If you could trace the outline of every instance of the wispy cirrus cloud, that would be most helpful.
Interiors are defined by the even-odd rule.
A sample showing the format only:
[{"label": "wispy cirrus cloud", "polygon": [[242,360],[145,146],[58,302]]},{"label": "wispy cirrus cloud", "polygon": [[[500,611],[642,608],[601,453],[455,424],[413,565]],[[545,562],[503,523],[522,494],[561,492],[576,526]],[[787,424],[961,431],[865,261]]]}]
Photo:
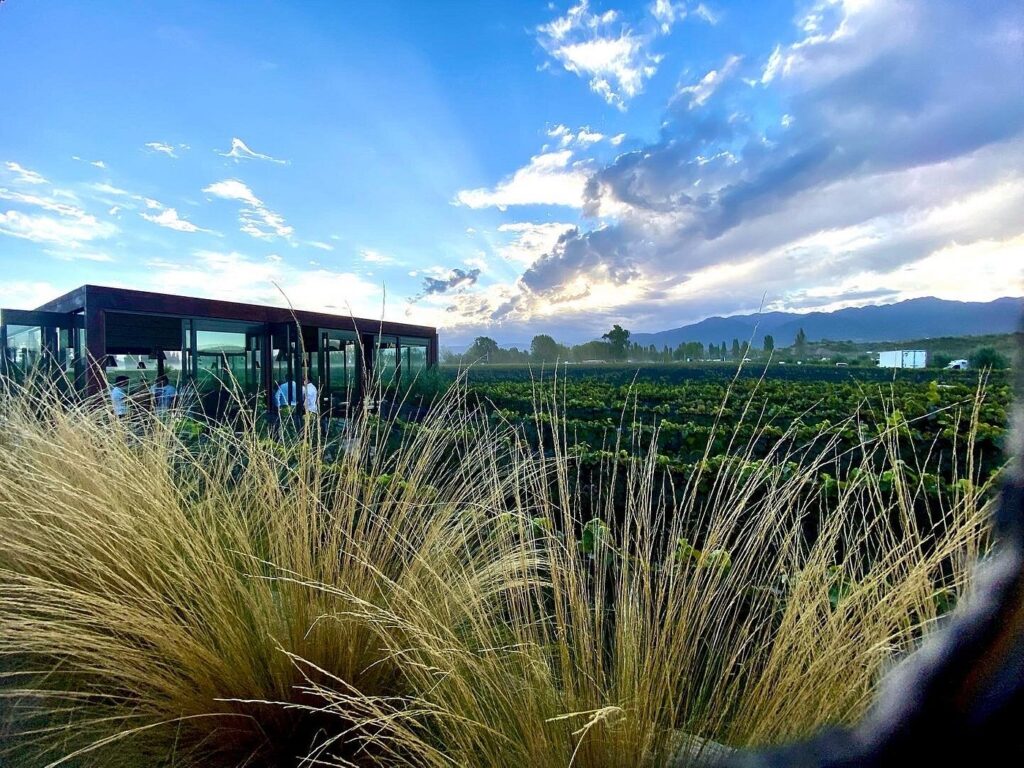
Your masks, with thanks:
[{"label": "wispy cirrus cloud", "polygon": [[210,185],[202,190],[205,193],[221,199],[236,201],[242,204],[239,213],[240,228],[242,232],[260,240],[272,240],[278,237],[288,240],[292,238],[294,230],[281,215],[269,209],[252,191],[245,183],[236,179],[227,179]]},{"label": "wispy cirrus cloud", "polygon": [[4,212],[0,211],[0,234],[35,242],[59,246],[70,249],[79,249],[84,244],[95,240],[108,238],[117,232],[117,227],[108,222],[100,221],[96,217],[77,209],[72,213],[56,216],[12,210]]},{"label": "wispy cirrus cloud", "polygon": [[[587,79],[590,89],[616,108],[624,111],[628,102],[642,92],[646,81],[653,77],[664,57],[651,49],[656,39],[671,32],[673,25],[688,16],[687,3],[657,0],[650,9],[651,16],[642,18],[639,30],[626,21],[622,13],[613,9],[600,14],[591,10],[589,0],[581,0],[564,14],[537,28],[537,40],[546,53],[567,71]],[[710,11],[706,8],[696,14],[706,22],[713,18]]]},{"label": "wispy cirrus cloud", "polygon": [[138,215],[145,220],[171,230],[188,233],[211,233],[211,230],[202,228],[188,220],[181,217],[175,208],[165,207],[159,204],[155,206],[149,204],[157,201],[147,201],[147,208],[158,210],[158,213],[148,213],[142,212]]},{"label": "wispy cirrus cloud", "polygon": [[697,83],[679,88],[677,96],[686,99],[691,109],[705,105],[726,80],[734,74],[742,62],[742,57],[737,55],[729,55],[720,68],[708,71]]},{"label": "wispy cirrus cloud", "polygon": [[84,246],[94,241],[112,237],[119,229],[113,223],[101,220],[78,205],[66,201],[75,199],[74,193],[50,188],[48,192],[38,188],[50,184],[41,175],[14,162],[5,162],[6,174],[13,185],[21,185],[23,191],[0,186],[0,200],[9,204],[0,209],[0,234],[45,245],[58,247],[67,251],[81,252]]},{"label": "wispy cirrus cloud", "polygon": [[243,160],[260,160],[282,165],[287,164],[286,160],[278,159],[266,154],[256,152],[248,147],[241,139],[234,137],[231,142],[231,148],[225,152],[217,152],[220,156],[231,159],[237,163]]},{"label": "wispy cirrus cloud", "polygon": [[35,185],[42,184],[47,184],[48,182],[42,175],[34,171],[25,168],[17,163],[12,161],[5,162],[6,169],[12,174],[14,183]]},{"label": "wispy cirrus cloud", "polygon": [[165,155],[170,158],[176,159],[180,156],[176,152],[182,151],[186,151],[191,148],[188,144],[180,143],[176,145],[163,142],[153,141],[155,142],[147,142],[144,146],[150,151]]}]

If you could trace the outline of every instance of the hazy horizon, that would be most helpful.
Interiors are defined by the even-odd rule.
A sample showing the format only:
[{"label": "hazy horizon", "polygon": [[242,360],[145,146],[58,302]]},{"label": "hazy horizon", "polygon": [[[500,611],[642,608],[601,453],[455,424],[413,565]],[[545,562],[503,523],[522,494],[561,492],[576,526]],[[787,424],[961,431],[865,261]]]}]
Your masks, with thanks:
[{"label": "hazy horizon", "polygon": [[192,1],[165,7],[114,1],[103,8],[52,0],[0,2],[0,62],[6,74],[0,140],[0,306],[33,307],[85,282],[243,301],[281,303],[277,282],[298,307],[438,325],[447,344],[464,344],[479,334],[523,344],[539,332],[573,343],[617,323],[641,332],[663,330],[714,317],[776,310],[800,312],[892,303],[921,296],[976,302],[1023,294],[1024,234],[1024,7],[1015,2],[832,0],[773,2],[471,2],[219,6]]}]

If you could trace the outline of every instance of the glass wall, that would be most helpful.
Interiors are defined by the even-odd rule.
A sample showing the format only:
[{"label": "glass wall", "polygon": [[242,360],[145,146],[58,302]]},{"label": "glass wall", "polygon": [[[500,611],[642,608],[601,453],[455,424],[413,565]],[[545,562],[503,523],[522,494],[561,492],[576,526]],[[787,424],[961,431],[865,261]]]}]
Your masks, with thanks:
[{"label": "glass wall", "polygon": [[30,326],[8,325],[7,329],[6,346],[4,351],[8,373],[15,381],[21,382],[38,369],[42,362],[43,339],[41,327],[35,326]]},{"label": "glass wall", "polygon": [[412,337],[402,337],[400,341],[401,363],[401,376],[405,384],[411,384],[427,367],[429,340],[424,338]]},{"label": "glass wall", "polygon": [[377,340],[375,348],[373,371],[375,385],[385,388],[395,385],[397,381],[399,359],[398,352],[398,341],[396,337],[380,336]]},{"label": "glass wall", "polygon": [[352,401],[359,388],[358,377],[359,373],[358,362],[361,352],[355,332],[337,331],[322,331],[321,336],[321,346],[323,361],[323,370],[321,391],[322,401],[332,409],[341,409]]}]

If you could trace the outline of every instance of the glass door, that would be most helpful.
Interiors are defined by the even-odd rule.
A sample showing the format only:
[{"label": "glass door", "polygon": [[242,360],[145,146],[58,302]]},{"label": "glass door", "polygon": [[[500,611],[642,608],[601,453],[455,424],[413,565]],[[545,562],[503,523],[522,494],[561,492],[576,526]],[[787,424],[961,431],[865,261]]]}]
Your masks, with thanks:
[{"label": "glass door", "polygon": [[321,403],[325,411],[341,416],[346,414],[349,407],[353,402],[358,388],[358,358],[360,353],[357,335],[353,332],[326,330],[321,332],[320,342],[322,367],[320,379],[323,383],[321,390]]}]

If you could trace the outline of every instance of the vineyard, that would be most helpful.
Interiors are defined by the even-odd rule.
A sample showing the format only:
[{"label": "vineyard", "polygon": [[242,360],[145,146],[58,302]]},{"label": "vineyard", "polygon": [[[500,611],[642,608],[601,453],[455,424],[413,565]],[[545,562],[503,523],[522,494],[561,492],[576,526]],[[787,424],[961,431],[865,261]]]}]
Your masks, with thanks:
[{"label": "vineyard", "polygon": [[[821,488],[828,494],[848,471],[864,471],[864,455],[881,449],[884,435],[899,452],[910,480],[918,484],[921,498],[953,493],[969,484],[989,483],[1005,460],[1002,446],[1012,388],[1005,375],[970,372],[855,370],[821,366],[752,367],[737,372],[735,365],[703,366],[615,366],[563,367],[555,373],[517,366],[471,368],[465,373],[469,398],[488,411],[492,419],[524,425],[550,449],[553,441],[552,422],[574,458],[586,469],[607,466],[609,462],[656,452],[658,465],[677,481],[705,472],[706,488],[723,464],[747,463],[753,471],[768,459],[790,469],[829,454],[830,471],[820,473]],[[891,471],[886,469],[880,487],[891,486]]]}]

